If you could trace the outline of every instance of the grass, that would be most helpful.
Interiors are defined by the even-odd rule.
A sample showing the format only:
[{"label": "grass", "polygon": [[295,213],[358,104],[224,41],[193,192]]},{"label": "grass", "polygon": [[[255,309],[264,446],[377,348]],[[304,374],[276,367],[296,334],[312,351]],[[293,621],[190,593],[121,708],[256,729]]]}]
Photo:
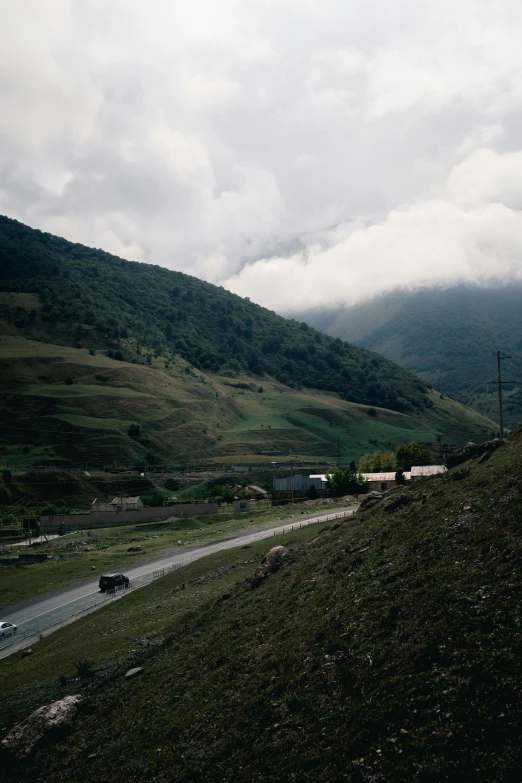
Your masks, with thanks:
[{"label": "grass", "polygon": [[[175,519],[158,522],[80,532],[51,540],[44,550],[53,555],[53,559],[46,562],[0,568],[0,610],[37,595],[93,579],[102,572],[109,570],[119,572],[174,553],[181,546],[190,546],[236,535],[246,529],[273,525],[281,520],[301,519],[301,515],[325,512],[345,505],[333,500],[326,503],[320,500],[316,502],[268,509],[262,502],[258,510],[252,510],[250,514],[228,512],[186,519]],[[129,553],[130,546],[140,546],[144,551],[140,553]]]},{"label": "grass", "polygon": [[[0,725],[12,722],[13,718],[45,699],[59,698],[65,688],[57,681],[60,674],[67,679],[69,688],[76,673],[76,662],[82,659],[91,661],[94,669],[99,670],[105,666],[124,663],[137,650],[143,649],[143,638],[152,647],[159,647],[174,623],[190,613],[199,611],[236,587],[238,583],[252,576],[256,566],[270,547],[280,544],[295,546],[318,535],[317,528],[304,528],[298,531],[215,554],[195,562],[125,597],[123,601],[108,605],[97,612],[61,629],[33,645],[34,658],[22,662],[18,655],[0,660],[0,690],[3,694],[0,704]],[[57,671],[57,654],[60,659]]]},{"label": "grass", "polygon": [[[332,462],[337,458],[337,439],[346,463],[375,448],[388,450],[411,440],[434,441],[439,433],[444,441],[485,440],[497,426],[475,412],[432,392],[433,408],[411,416],[379,408],[375,419],[368,416],[367,407],[341,400],[337,394],[293,389],[268,379],[262,379],[263,392],[231,385],[231,379],[195,371],[185,372],[187,365],[180,360],[164,369],[115,361],[99,353],[92,357],[86,349],[67,348],[7,335],[0,340],[0,362],[5,363],[5,386],[0,398],[0,415],[4,423],[4,438],[0,445],[0,464],[22,466],[56,458],[76,463],[133,465],[152,451],[170,463],[197,458],[222,464],[240,461],[250,463],[269,462],[275,457],[261,452],[277,452],[282,459],[301,458]],[[128,424],[136,421],[143,427],[139,439],[127,436]],[[25,452],[12,451],[18,446],[31,447]],[[66,385],[69,376],[75,383]]]},{"label": "grass", "polygon": [[[26,762],[7,769],[7,780],[87,783],[94,779],[130,783],[141,781],[280,781],[415,783],[518,783],[521,765],[519,685],[522,673],[519,649],[522,492],[522,432],[497,451],[488,462],[466,464],[442,476],[395,491],[349,520],[305,531],[283,541],[291,547],[291,560],[254,591],[246,580],[267,546],[232,552],[194,565],[194,572],[182,571],[40,642],[32,659],[14,658],[0,662],[3,679],[2,721],[6,729],[36,706],[66,694],[82,692],[86,701],[69,737],[52,738]],[[74,670],[80,648],[97,662],[98,674],[82,682]],[[123,673],[134,664],[144,666],[142,677],[126,682]]]}]

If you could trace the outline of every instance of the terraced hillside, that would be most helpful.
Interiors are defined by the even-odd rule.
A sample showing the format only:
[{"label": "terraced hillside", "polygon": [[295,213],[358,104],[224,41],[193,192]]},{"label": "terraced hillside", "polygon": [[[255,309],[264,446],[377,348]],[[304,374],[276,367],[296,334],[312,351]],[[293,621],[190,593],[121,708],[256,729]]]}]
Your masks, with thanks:
[{"label": "terraced hillside", "polygon": [[328,462],[336,459],[338,438],[344,462],[376,448],[390,449],[410,440],[434,441],[439,434],[445,440],[460,442],[489,438],[496,426],[475,412],[429,391],[433,405],[409,414],[375,407],[368,416],[369,406],[342,400],[338,395],[314,390],[295,390],[268,378],[226,377],[196,370],[181,359],[165,368],[160,357],[149,366],[117,361],[99,353],[91,357],[88,350],[48,344],[4,334],[0,339],[0,373],[7,380],[0,395],[1,440],[0,445],[0,464],[17,468],[39,463],[73,464],[88,467],[119,465],[123,466],[203,460],[218,464],[267,462],[291,455]]}]

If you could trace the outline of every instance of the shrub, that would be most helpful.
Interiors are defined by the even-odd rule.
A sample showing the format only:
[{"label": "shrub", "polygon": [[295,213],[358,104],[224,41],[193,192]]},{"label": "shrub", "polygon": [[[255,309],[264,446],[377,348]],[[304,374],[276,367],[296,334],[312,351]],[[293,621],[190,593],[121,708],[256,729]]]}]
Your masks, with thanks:
[{"label": "shrub", "polygon": [[367,409],[367,414],[372,417],[377,417],[377,412],[375,408],[373,407],[371,407]]},{"label": "shrub", "polygon": [[82,659],[76,662],[76,668],[77,676],[82,678],[86,678],[92,676],[93,672],[93,664],[90,660]]},{"label": "shrub", "polygon": [[94,356],[96,355],[96,350],[93,348],[89,348],[89,355]]},{"label": "shrub", "polygon": [[130,437],[137,438],[140,436],[141,432],[141,426],[136,423],[132,423],[128,428],[127,432]]},{"label": "shrub", "polygon": [[71,376],[67,376],[65,383],[68,385],[72,385],[74,382]]}]

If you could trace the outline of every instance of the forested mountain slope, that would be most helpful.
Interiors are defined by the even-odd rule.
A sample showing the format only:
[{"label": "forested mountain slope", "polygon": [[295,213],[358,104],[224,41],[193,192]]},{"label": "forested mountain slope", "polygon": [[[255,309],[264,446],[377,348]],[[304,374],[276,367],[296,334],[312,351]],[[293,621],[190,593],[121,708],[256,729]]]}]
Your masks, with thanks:
[{"label": "forested mountain slope", "polygon": [[502,287],[480,288],[461,286],[445,289],[432,289],[413,292],[394,292],[354,307],[301,313],[307,322],[329,334],[378,352],[414,372],[429,383],[489,416],[498,419],[497,387],[489,382],[496,379],[496,351],[500,350],[512,359],[503,363],[504,377],[517,379],[517,383],[504,389],[506,421],[511,425],[522,419],[522,283],[513,283]]},{"label": "forested mountain slope", "polygon": [[[229,460],[262,458],[264,454],[302,455],[328,461],[337,453],[338,442],[347,461],[375,448],[389,449],[411,440],[459,442],[489,438],[496,425],[472,411],[442,399],[419,378],[378,355],[324,335],[304,323],[292,322],[233,294],[189,276],[147,264],[133,263],[39,232],[7,218],[0,218],[0,369],[3,381],[0,397],[0,463],[17,466],[46,462],[131,465],[202,459]],[[370,406],[378,415],[367,416]]]},{"label": "forested mountain slope", "polygon": [[122,351],[122,358],[131,359],[149,350],[167,357],[179,355],[197,368],[213,372],[221,370],[244,370],[259,375],[266,373],[280,382],[296,388],[306,387],[338,392],[345,399],[368,404],[375,404],[402,411],[429,406],[425,384],[389,361],[310,329],[307,324],[291,321],[222,289],[181,273],[156,266],[128,261],[37,231],[4,217],[0,219],[0,286],[2,291],[38,294],[40,306],[18,314],[17,325],[35,336],[42,332],[51,342],[71,345],[82,344]]}]

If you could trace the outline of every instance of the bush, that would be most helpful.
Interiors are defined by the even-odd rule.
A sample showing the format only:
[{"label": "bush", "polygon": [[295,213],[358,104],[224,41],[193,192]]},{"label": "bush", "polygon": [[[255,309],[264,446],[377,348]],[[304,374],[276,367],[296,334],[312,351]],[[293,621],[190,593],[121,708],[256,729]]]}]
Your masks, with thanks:
[{"label": "bush", "polygon": [[74,382],[71,376],[67,376],[65,383],[68,385],[72,385]]},{"label": "bush", "polygon": [[5,468],[2,472],[3,480],[4,478],[5,483],[10,483],[12,480],[12,474],[10,470]]},{"label": "bush", "polygon": [[89,355],[94,356],[96,355],[96,352],[94,348],[90,348],[89,351]]},{"label": "bush", "polygon": [[140,436],[141,432],[141,426],[136,423],[132,423],[128,428],[127,433],[130,437],[137,438]]},{"label": "bush", "polygon": [[85,678],[92,676],[93,672],[93,664],[90,660],[83,659],[76,662],[76,671],[78,677]]},{"label": "bush", "polygon": [[376,409],[373,407],[371,407],[367,409],[367,415],[371,416],[372,417],[377,417],[377,414],[378,416]]}]

